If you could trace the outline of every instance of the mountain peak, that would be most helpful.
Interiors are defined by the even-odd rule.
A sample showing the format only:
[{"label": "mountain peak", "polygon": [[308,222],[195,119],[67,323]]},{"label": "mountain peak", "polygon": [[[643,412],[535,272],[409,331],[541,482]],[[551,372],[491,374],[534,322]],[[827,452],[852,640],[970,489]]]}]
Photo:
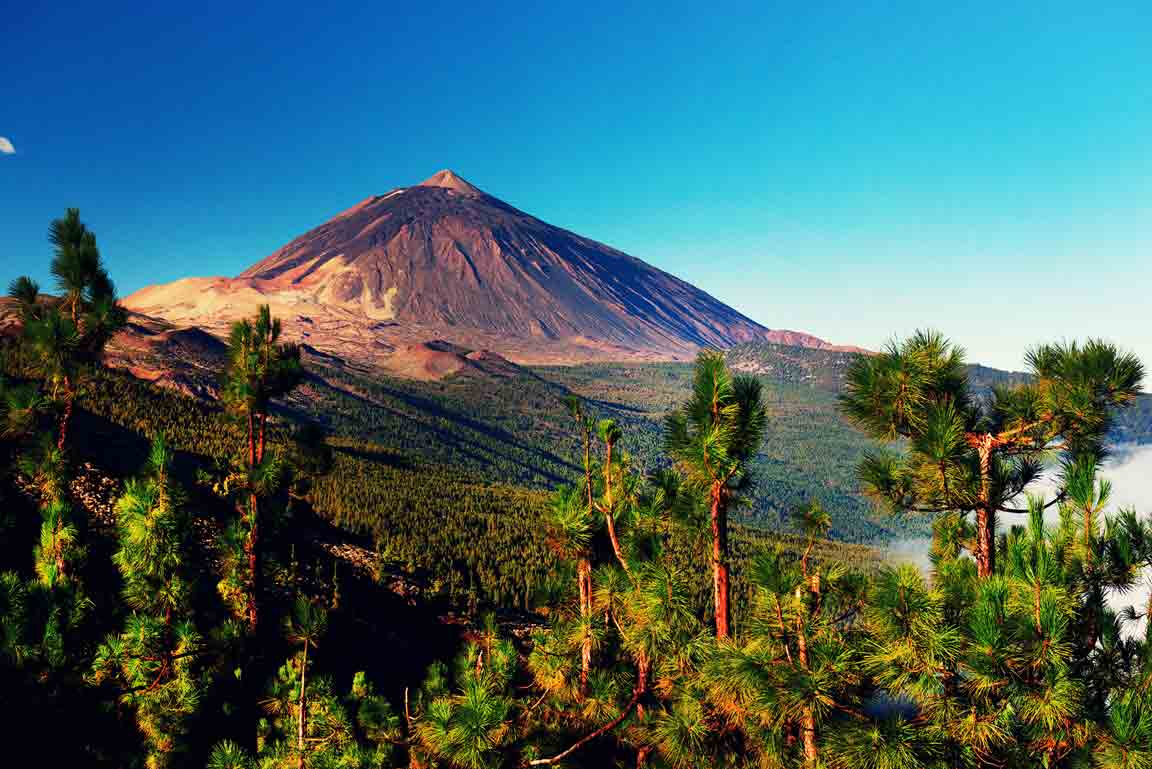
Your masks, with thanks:
[{"label": "mountain peak", "polygon": [[485,195],[482,191],[449,169],[444,169],[425,180],[418,186],[431,187],[441,187],[449,189],[466,196],[478,196]]},{"label": "mountain peak", "polygon": [[415,187],[405,187],[369,199],[300,236],[234,279],[202,280],[145,289],[124,300],[130,309],[190,324],[209,322],[222,326],[266,303],[283,318],[299,318],[300,333],[310,345],[345,358],[374,358],[417,341],[440,337],[468,349],[487,348],[521,361],[580,362],[588,360],[684,359],[703,347],[725,349],[740,343],[767,339],[770,331],[691,285],[615,249],[550,225],[486,194],[447,168]]}]

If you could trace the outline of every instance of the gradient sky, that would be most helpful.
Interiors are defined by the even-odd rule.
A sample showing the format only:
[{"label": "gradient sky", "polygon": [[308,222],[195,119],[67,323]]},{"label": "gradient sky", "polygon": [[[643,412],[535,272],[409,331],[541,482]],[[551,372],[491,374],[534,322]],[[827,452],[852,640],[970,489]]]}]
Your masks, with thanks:
[{"label": "gradient sky", "polygon": [[0,279],[27,272],[47,281],[47,222],[75,205],[95,230],[121,292],[189,275],[233,274],[363,197],[419,181],[444,167],[541,218],[628,251],[705,289],[769,327],[805,330],[836,342],[875,346],[920,327],[937,327],[968,348],[972,360],[1019,368],[1024,348],[1037,341],[1105,336],[1152,360],[1152,2],[930,2],[656,3],[305,3],[289,0],[261,7],[250,4],[8,4],[0,20],[0,132],[17,150],[0,157]]}]

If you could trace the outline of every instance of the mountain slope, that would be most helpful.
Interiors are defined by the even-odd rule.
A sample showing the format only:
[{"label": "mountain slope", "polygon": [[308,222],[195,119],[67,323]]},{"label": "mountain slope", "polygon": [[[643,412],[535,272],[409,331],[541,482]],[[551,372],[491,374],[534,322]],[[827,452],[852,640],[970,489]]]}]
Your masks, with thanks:
[{"label": "mountain slope", "polygon": [[486,194],[451,171],[442,171],[419,185],[371,197],[299,237],[234,278],[193,278],[143,289],[124,300],[131,309],[173,322],[220,327],[266,301],[317,348],[357,357],[385,357],[398,347],[438,337],[467,347],[492,349],[518,362],[602,359],[682,359],[703,347],[727,348],[748,341],[776,341],[825,349],[832,346],[805,333],[769,330],[686,282],[608,246],[548,224]]}]

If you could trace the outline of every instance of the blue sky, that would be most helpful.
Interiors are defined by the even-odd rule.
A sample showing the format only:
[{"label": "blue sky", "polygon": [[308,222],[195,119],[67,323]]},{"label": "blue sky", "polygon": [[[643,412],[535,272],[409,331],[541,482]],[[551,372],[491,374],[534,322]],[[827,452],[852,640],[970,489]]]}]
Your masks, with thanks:
[{"label": "blue sky", "polygon": [[370,194],[417,182],[445,166],[536,216],[621,248],[694,283],[770,327],[806,330],[835,341],[874,347],[920,327],[938,327],[991,365],[1020,366],[1023,348],[1040,340],[1108,336],[1152,364],[1152,3],[1139,2],[817,2],[725,4],[679,3],[305,3],[289,0],[274,4],[92,5],[15,3],[4,11],[0,66],[0,132],[17,150],[0,158],[0,279],[27,271],[47,282],[46,224],[74,205],[96,231],[121,293],[187,275],[234,274],[302,232]]}]

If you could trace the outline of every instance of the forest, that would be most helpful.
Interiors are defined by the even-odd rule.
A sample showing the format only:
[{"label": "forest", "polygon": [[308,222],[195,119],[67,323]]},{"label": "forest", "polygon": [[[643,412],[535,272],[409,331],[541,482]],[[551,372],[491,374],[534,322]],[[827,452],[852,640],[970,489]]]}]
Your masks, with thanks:
[{"label": "forest", "polygon": [[[580,450],[566,415],[565,398],[578,394],[599,418],[613,419],[623,430],[623,445],[644,473],[668,466],[663,451],[663,420],[692,382],[690,364],[635,364],[538,367],[500,378],[459,377],[437,382],[423,382],[376,376],[320,364],[312,365],[306,394],[297,394],[287,406],[320,423],[331,436],[383,446],[429,464],[444,465],[489,480],[546,492],[579,470],[573,458]],[[747,501],[735,514],[739,522],[786,533],[792,508],[810,499],[819,499],[833,518],[831,537],[843,542],[877,545],[899,536],[928,534],[923,522],[872,515],[868,503],[861,497],[853,469],[870,440],[837,412],[835,392],[767,377],[765,397],[773,417],[765,441],[752,459],[753,481]]]},{"label": "forest", "polygon": [[[103,365],[104,348],[127,321],[93,234],[72,208],[50,226],[52,294],[24,276],[8,286],[22,322],[0,345],[0,721],[48,766],[249,769],[281,767],[492,769],[519,767],[875,768],[1152,767],[1152,601],[1130,606],[1152,575],[1152,521],[1147,510],[1113,509],[1111,484],[1099,473],[1112,443],[1140,433],[1149,414],[1141,361],[1104,340],[1038,344],[1026,351],[1027,371],[1003,377],[969,366],[960,346],[927,330],[871,355],[848,355],[817,377],[812,356],[797,352],[786,377],[755,370],[765,350],[702,351],[693,364],[595,365],[523,371],[514,384],[466,380],[415,384],[314,367],[266,306],[232,327],[216,402],[165,391]],[[928,566],[888,563],[863,533],[876,529],[930,535]]]}]

